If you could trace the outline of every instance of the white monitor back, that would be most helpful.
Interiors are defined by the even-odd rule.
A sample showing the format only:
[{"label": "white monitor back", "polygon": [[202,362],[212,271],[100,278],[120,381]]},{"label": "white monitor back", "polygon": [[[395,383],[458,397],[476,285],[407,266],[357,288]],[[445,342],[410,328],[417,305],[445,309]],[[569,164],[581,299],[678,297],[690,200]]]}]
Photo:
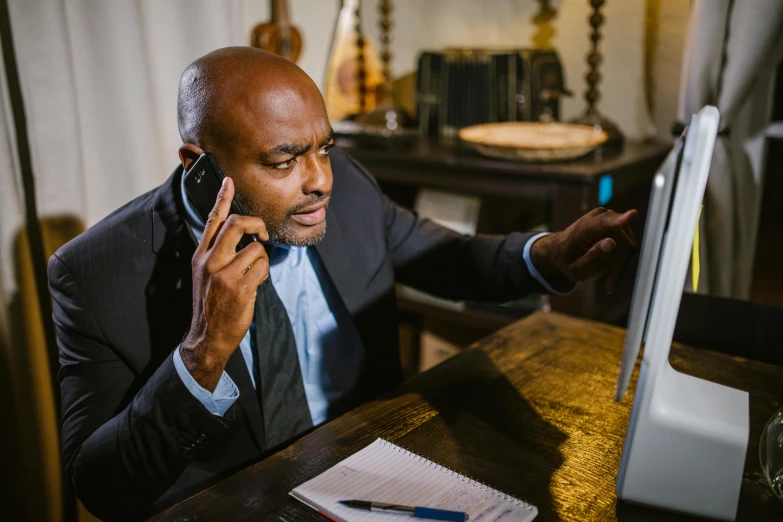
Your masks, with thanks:
[{"label": "white monitor back", "polygon": [[716,107],[707,106],[694,116],[680,141],[655,178],[630,317],[616,399],[621,399],[629,382],[642,340],[646,341],[617,483],[617,497],[627,501],[723,520],[735,520],[749,433],[749,406],[747,393],[677,372],[669,364],[668,357],[690,258],[691,248],[705,189],[720,116]]}]

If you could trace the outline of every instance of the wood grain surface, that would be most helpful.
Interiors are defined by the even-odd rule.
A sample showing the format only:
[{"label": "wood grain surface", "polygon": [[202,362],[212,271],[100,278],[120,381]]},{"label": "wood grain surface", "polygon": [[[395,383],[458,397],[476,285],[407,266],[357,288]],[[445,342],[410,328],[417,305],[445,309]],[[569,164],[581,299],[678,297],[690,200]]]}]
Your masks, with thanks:
[{"label": "wood grain surface", "polygon": [[[156,516],[157,521],[232,520],[322,521],[327,520],[287,495],[292,488],[322,472],[381,436],[450,468],[538,506],[540,521],[624,521],[693,520],[684,516],[617,501],[615,485],[633,394],[620,404],[612,401],[619,365],[624,329],[541,311],[498,332],[459,355],[409,381],[384,399],[370,402],[312,432],[288,448]],[[762,477],[758,457],[758,441],[765,422],[783,403],[783,368],[716,353],[675,345],[671,357],[673,366],[682,371],[750,392],[751,433],[737,521],[783,521],[783,504],[774,497]]]}]

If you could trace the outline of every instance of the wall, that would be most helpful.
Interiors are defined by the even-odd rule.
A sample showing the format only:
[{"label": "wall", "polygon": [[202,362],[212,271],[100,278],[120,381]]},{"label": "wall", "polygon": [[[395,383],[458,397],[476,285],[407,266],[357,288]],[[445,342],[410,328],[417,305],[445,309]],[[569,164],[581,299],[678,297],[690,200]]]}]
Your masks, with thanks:
[{"label": "wall", "polygon": [[[530,20],[539,10],[539,2],[531,0],[396,0],[395,4],[394,53],[393,69],[398,76],[415,70],[416,58],[421,49],[434,49],[450,46],[531,46],[535,27]],[[605,19],[601,49],[604,56],[603,81],[600,85],[603,98],[598,108],[616,122],[629,138],[638,139],[655,134],[645,91],[645,27],[647,4],[645,0],[614,0],[606,3],[603,12]],[[553,42],[564,64],[567,84],[575,95],[563,101],[564,119],[576,116],[585,108],[582,96],[584,90],[585,56],[589,48],[589,27],[587,21],[590,11],[587,0],[561,0],[550,2],[558,13],[553,22],[556,32]],[[292,21],[302,29],[306,45],[299,65],[322,87],[331,37],[339,6],[339,0],[290,0]],[[243,0],[243,22],[246,42],[254,24],[269,18],[269,0]],[[363,16],[364,30],[377,43],[377,2],[365,0]],[[659,0],[664,4],[688,4],[680,0]],[[666,105],[671,103],[670,93],[662,93]],[[676,90],[676,82],[669,85]]]}]

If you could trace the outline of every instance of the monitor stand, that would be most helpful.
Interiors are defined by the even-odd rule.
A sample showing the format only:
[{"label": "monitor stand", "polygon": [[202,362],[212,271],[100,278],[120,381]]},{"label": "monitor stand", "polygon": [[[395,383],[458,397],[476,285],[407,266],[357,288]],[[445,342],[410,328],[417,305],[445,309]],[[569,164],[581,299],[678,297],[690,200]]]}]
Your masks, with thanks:
[{"label": "monitor stand", "polygon": [[668,363],[668,346],[659,346],[657,351],[666,354],[666,358],[655,364],[645,356],[642,363],[617,485],[617,496],[626,501],[728,521],[735,519],[742,480],[749,434],[749,402],[748,393],[677,372]]}]

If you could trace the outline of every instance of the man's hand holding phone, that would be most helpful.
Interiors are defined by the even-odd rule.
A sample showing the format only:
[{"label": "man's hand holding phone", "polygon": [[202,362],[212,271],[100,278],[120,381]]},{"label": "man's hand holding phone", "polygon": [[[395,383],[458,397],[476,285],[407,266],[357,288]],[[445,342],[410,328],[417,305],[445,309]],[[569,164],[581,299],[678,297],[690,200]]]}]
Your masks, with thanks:
[{"label": "man's hand holding phone", "polygon": [[247,332],[253,319],[257,288],[269,277],[269,259],[262,243],[254,242],[237,252],[237,247],[244,234],[255,234],[263,241],[269,240],[265,224],[261,218],[234,214],[229,215],[234,195],[233,181],[225,176],[213,208],[207,220],[202,238],[192,259],[193,293],[193,316],[190,331],[180,347],[180,354],[187,369],[200,386],[211,392],[215,389],[228,360]]}]

